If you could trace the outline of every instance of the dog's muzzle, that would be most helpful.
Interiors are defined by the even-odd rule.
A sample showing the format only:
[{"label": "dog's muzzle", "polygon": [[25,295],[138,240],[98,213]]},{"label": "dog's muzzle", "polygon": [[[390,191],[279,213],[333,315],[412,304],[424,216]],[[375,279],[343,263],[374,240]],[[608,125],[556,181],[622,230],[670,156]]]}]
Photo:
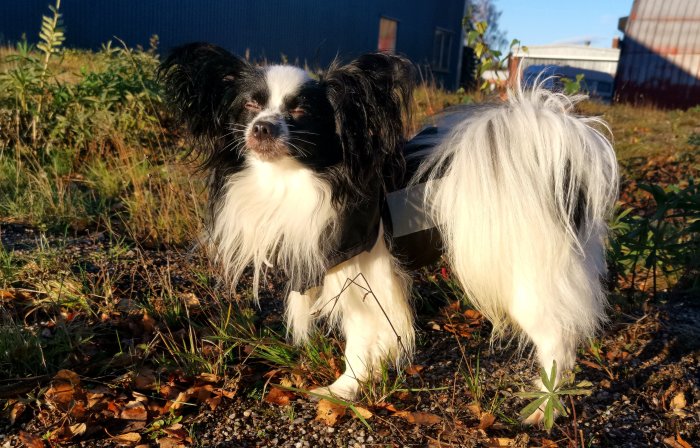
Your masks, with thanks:
[{"label": "dog's muzzle", "polygon": [[261,119],[254,122],[250,128],[246,140],[246,146],[256,154],[261,160],[273,160],[289,153],[288,149],[284,141],[283,136],[282,128],[280,124],[266,119]]}]

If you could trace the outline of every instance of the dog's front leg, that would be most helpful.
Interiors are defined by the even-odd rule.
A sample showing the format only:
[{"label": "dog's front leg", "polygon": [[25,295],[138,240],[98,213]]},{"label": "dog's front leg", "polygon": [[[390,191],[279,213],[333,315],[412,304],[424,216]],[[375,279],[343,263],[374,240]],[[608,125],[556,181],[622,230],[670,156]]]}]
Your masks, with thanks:
[{"label": "dog's front leg", "polygon": [[287,335],[291,337],[294,343],[298,345],[307,342],[314,327],[314,317],[312,313],[312,307],[320,292],[320,288],[312,288],[302,293],[295,291],[291,291],[287,298],[285,309]]},{"label": "dog's front leg", "polygon": [[413,350],[414,340],[413,315],[408,298],[409,279],[401,270],[388,249],[382,231],[371,251],[362,253],[334,268],[326,275],[321,296],[316,302],[317,314],[325,317],[342,331],[346,341],[344,373],[330,386],[317,389],[317,393],[334,395],[346,399],[355,399],[362,383],[373,380],[381,373],[382,363],[388,361],[399,363],[409,358]]}]

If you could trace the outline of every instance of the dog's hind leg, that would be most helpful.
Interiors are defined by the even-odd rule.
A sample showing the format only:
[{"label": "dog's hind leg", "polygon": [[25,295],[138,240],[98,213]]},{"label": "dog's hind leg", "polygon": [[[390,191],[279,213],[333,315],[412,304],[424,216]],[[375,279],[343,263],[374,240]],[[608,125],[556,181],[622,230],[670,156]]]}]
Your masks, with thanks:
[{"label": "dog's hind leg", "polygon": [[[603,247],[601,238],[593,237],[583,246],[585,256],[569,248],[563,248],[562,252],[568,255],[560,258],[557,264],[552,263],[547,271],[531,277],[540,281],[518,282],[514,287],[513,296],[507,311],[511,320],[518,326],[534,345],[539,363],[549,377],[552,366],[556,362],[555,386],[560,384],[564,373],[574,368],[577,345],[593,334],[603,320],[604,294],[599,278],[604,269]],[[540,423],[544,416],[543,410],[546,403],[524,421],[529,424]],[[542,382],[538,380],[541,390],[546,390]],[[523,271],[516,265],[515,272]]]},{"label": "dog's hind leg", "polygon": [[347,399],[355,398],[359,390],[360,384],[374,379],[380,374],[382,362],[390,360],[398,364],[410,357],[414,343],[413,313],[410,306],[408,291],[409,281],[390,253],[382,231],[371,251],[362,253],[334,268],[326,275],[321,296],[316,302],[317,314],[324,316],[341,330],[346,340],[344,373],[330,386],[316,389],[316,393],[329,394]]}]

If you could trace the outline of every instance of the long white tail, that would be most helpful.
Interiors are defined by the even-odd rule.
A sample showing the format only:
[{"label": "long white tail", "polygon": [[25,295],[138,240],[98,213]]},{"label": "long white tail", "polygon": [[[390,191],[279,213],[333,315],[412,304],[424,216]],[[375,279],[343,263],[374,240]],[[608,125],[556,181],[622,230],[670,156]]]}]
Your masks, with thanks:
[{"label": "long white tail", "polygon": [[497,335],[507,322],[513,324],[530,337],[537,347],[541,363],[548,368],[555,359],[562,368],[572,367],[576,343],[595,332],[604,318],[605,299],[601,279],[605,269],[603,241],[606,235],[606,220],[617,198],[618,182],[617,163],[613,147],[599,129],[608,129],[602,119],[574,116],[573,106],[585,96],[570,97],[538,88],[527,92],[519,89],[509,92],[509,100],[499,104],[479,106],[468,110],[421,166],[414,181],[428,180],[425,199],[433,218],[440,228],[449,262],[470,299],[493,323]]}]

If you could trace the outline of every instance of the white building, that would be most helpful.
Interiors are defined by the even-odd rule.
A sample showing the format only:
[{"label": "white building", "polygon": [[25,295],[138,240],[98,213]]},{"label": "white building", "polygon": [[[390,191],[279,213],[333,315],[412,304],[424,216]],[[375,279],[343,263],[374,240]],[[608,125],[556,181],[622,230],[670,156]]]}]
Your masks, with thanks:
[{"label": "white building", "polygon": [[599,48],[580,45],[544,45],[542,46],[528,46],[526,52],[519,48],[514,52],[510,62],[511,76],[513,73],[513,69],[519,65],[521,71],[532,65],[546,65],[567,66],[607,73],[614,77],[617,69],[620,53],[619,48]]}]

